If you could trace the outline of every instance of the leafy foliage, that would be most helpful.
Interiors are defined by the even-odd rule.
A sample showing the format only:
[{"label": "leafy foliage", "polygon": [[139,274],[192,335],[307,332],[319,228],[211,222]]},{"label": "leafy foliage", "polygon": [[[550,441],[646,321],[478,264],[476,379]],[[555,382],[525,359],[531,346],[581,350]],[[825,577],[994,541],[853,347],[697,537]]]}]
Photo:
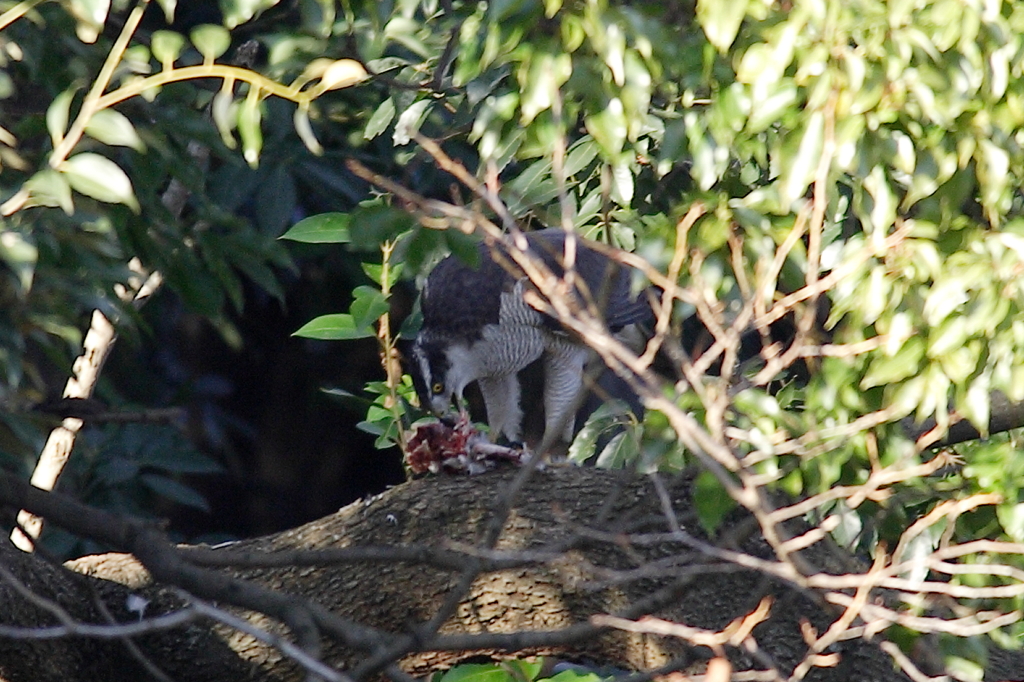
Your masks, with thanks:
[{"label": "leafy foliage", "polygon": [[[275,8],[272,2],[223,2],[223,23],[172,30],[139,29],[143,9],[114,2],[115,23],[103,3],[44,4],[5,23],[0,245],[0,401],[17,409],[0,411],[0,451],[8,461],[23,461],[40,446],[42,427],[20,409],[50,392],[51,364],[64,368],[80,343],[82,320],[95,308],[127,326],[135,315],[115,292],[132,278],[131,259],[162,273],[175,294],[235,339],[224,310],[243,307],[245,280],[280,298],[279,274],[294,264],[277,236],[300,217],[284,237],[308,244],[346,244],[368,273],[347,311],[319,318],[297,333],[314,338],[379,338],[389,358],[391,291],[400,278],[415,280],[445,251],[467,251],[457,220],[430,212],[431,200],[471,206],[477,199],[425,150],[424,140],[443,140],[443,152],[496,195],[512,222],[562,226],[640,254],[677,290],[671,332],[681,337],[683,318],[696,314],[719,341],[752,331],[767,340],[773,322],[795,320],[799,341],[766,354],[752,371],[722,348],[664,384],[659,409],[602,448],[600,463],[676,469],[701,460],[704,527],[715,530],[737,499],[726,497],[735,481],[682,444],[668,407],[687,414],[711,440],[735,455],[744,476],[797,498],[868,484],[878,494],[816,506],[808,520],[836,519],[834,535],[855,551],[872,553],[887,547],[910,553],[977,538],[1022,542],[1024,532],[1019,433],[959,447],[960,463],[876,485],[879,471],[912,471],[935,460],[929,441],[908,438],[908,426],[934,423],[940,433],[961,418],[986,433],[994,394],[1024,401],[1024,196],[1024,66],[1024,8],[1005,2],[830,0],[798,2],[423,2],[388,2],[303,2],[287,24],[260,24]],[[365,424],[385,445],[399,441],[409,387],[394,376],[369,388],[376,397]],[[266,48],[265,61],[251,68],[230,63],[243,37],[254,36]],[[944,504],[986,499],[917,533],[909,530]],[[188,203],[178,215],[162,201],[171,180],[188,189]],[[995,585],[1003,579],[985,573],[942,576],[953,585]],[[962,561],[1022,567],[1020,555],[977,554]],[[970,602],[971,608],[1019,609],[1022,595]],[[573,454],[585,460],[604,426],[596,420]],[[368,196],[367,178],[406,190]],[[188,497],[150,477],[150,492]],[[1020,622],[1000,630],[1006,640],[1024,635]],[[73,58],[54,60],[51,45],[61,45]]]}]

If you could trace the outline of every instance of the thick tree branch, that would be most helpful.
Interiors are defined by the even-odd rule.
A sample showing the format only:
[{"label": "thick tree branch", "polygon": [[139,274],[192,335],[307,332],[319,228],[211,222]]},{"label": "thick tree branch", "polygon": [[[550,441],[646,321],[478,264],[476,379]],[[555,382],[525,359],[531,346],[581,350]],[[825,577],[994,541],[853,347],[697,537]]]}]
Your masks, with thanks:
[{"label": "thick tree branch", "polygon": [[[18,482],[0,479],[0,498],[6,506],[22,506],[47,517],[48,521],[132,552],[149,571],[141,580],[112,555],[76,561],[77,569],[96,576],[111,575],[132,587],[99,582],[120,623],[134,620],[122,605],[129,594],[149,600],[148,619],[186,607],[189,601],[165,585],[177,585],[204,600],[243,607],[235,613],[262,636],[222,624],[211,629],[194,622],[187,643],[180,630],[152,633],[134,640],[144,655],[175,679],[212,680],[215,674],[193,668],[233,648],[235,663],[220,663],[244,671],[248,679],[299,679],[307,668],[282,657],[273,637],[294,638],[294,629],[311,620],[325,636],[319,659],[337,671],[364,672],[379,669],[392,676],[421,675],[476,655],[504,657],[531,653],[586,658],[624,668],[701,670],[711,652],[677,637],[609,630],[590,619],[603,613],[634,621],[648,615],[714,633],[751,613],[766,595],[773,601],[769,616],[751,631],[760,653],[755,661],[740,646],[727,651],[736,669],[794,669],[808,649],[799,624],[805,620],[824,633],[841,613],[814,589],[795,589],[758,568],[774,564],[772,553],[749,521],[735,519],[715,542],[696,524],[689,477],[664,480],[660,494],[648,478],[600,470],[556,467],[534,473],[508,507],[493,549],[484,543],[495,520],[495,503],[522,472],[508,469],[473,478],[435,477],[413,481],[369,501],[353,504],[335,515],[278,535],[234,543],[223,548],[176,549],[153,525],[117,518]],[[842,660],[834,669],[813,669],[807,678],[840,682],[897,680],[890,658],[857,636],[828,648]],[[73,670],[47,676],[21,666],[29,643],[0,639],[0,672],[9,682],[86,679]],[[480,571],[436,633],[423,627],[438,618],[469,564]],[[0,553],[0,562],[11,563],[22,581],[35,570],[36,556]],[[729,567],[693,547],[694,542],[728,552]],[[259,565],[262,555],[272,567],[209,569],[191,563]],[[680,570],[642,574],[644,568],[675,561]],[[805,550],[814,562],[825,564],[828,552],[816,545]],[[664,505],[669,506],[679,529],[666,533]],[[47,621],[14,622],[0,614],[0,623],[38,627]],[[746,555],[756,562],[739,567],[730,559]],[[107,676],[95,666],[87,669],[91,680]],[[74,611],[79,623],[100,620]],[[281,565],[277,557],[293,557],[298,565]],[[400,656],[401,672],[385,655]],[[260,614],[289,625],[285,629]]]}]

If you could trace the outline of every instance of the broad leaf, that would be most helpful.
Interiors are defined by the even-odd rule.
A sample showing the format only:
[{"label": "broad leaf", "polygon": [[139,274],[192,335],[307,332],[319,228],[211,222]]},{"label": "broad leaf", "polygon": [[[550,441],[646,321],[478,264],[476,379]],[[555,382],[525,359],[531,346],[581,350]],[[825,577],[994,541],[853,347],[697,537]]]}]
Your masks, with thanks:
[{"label": "broad leaf", "polygon": [[349,228],[351,216],[345,213],[324,213],[305,218],[294,225],[278,238],[307,243],[346,243],[350,241]]},{"label": "broad leaf", "polygon": [[97,140],[105,144],[117,146],[126,146],[141,152],[145,150],[145,145],[139,136],[130,120],[118,111],[111,109],[103,109],[92,115],[85,128],[85,133]]},{"label": "broad leaf", "polygon": [[152,54],[161,64],[164,69],[170,69],[178,58],[185,44],[185,37],[181,34],[173,31],[165,30],[159,30],[154,32],[151,38],[150,47]]},{"label": "broad leaf", "polygon": [[112,161],[98,154],[88,152],[75,155],[63,162],[58,169],[67,179],[73,189],[85,195],[106,203],[123,203],[138,212],[139,206],[134,194],[131,182],[122,169]]},{"label": "broad leaf", "polygon": [[321,77],[320,87],[325,90],[339,89],[349,87],[363,81],[368,75],[362,64],[352,59],[341,59],[333,62],[328,66]]},{"label": "broad leaf", "polygon": [[734,41],[747,9],[748,0],[698,0],[696,10],[697,19],[711,44],[722,52],[728,51]]},{"label": "broad leaf", "polygon": [[279,0],[218,0],[223,17],[224,25],[230,29],[248,21],[265,10],[277,4]]},{"label": "broad leaf", "polygon": [[323,340],[348,340],[366,338],[375,336],[374,330],[365,326],[361,327],[357,325],[353,316],[346,313],[340,313],[320,316],[312,320],[293,333],[294,336]]},{"label": "broad leaf", "polygon": [[46,117],[46,124],[54,147],[58,146],[63,139],[68,127],[70,115],[70,106],[77,88],[73,88],[62,92],[54,98],[47,110]]},{"label": "broad leaf", "polygon": [[367,123],[363,138],[368,140],[373,139],[385,130],[394,118],[396,111],[394,99],[390,97],[379,105]]},{"label": "broad leaf", "polygon": [[139,476],[140,481],[148,488],[154,492],[175,502],[209,512],[210,508],[208,503],[204,497],[194,489],[167,477],[156,474],[144,473]]},{"label": "broad leaf", "polygon": [[76,33],[81,41],[87,43],[95,42],[105,23],[110,7],[110,0],[69,0],[68,5],[70,10],[77,20]]},{"label": "broad leaf", "polygon": [[211,63],[225,53],[229,47],[231,41],[230,34],[224,27],[211,24],[204,24],[193,29],[190,33],[190,39],[198,51],[203,55],[205,63]]},{"label": "broad leaf", "polygon": [[353,291],[354,299],[349,309],[355,324],[359,328],[370,328],[374,322],[389,311],[390,307],[386,298],[380,290],[367,286],[359,286]]},{"label": "broad leaf", "polygon": [[700,523],[705,530],[712,534],[718,529],[727,514],[736,507],[736,503],[729,495],[722,484],[714,474],[705,470],[698,475],[694,483],[694,502]]},{"label": "broad leaf", "polygon": [[466,664],[457,666],[442,676],[440,682],[515,682],[515,678],[507,671],[498,664],[494,663],[486,664]]},{"label": "broad leaf", "polygon": [[254,88],[238,108],[238,115],[237,119],[239,135],[242,142],[243,156],[251,168],[257,168],[260,153],[263,145],[263,138],[261,124],[262,117],[261,102],[258,92]]}]

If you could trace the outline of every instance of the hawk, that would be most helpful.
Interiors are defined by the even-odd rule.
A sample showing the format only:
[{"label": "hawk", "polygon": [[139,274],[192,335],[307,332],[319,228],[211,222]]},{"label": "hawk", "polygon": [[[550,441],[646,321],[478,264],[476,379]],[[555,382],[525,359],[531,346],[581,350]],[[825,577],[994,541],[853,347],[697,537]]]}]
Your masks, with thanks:
[{"label": "hawk", "polygon": [[[479,244],[479,264],[474,267],[450,255],[431,271],[421,294],[423,324],[410,349],[410,369],[421,404],[440,416],[450,411],[453,397],[462,409],[463,391],[476,380],[484,399],[492,440],[504,435],[511,442],[520,441],[522,416],[518,372],[543,357],[545,439],[555,434],[570,442],[574,433],[575,421],[571,412],[583,386],[584,368],[591,355],[589,347],[552,317],[529,305],[523,295],[534,288],[503,247]],[[573,289],[580,305],[592,300],[610,332],[650,319],[651,309],[646,299],[632,295],[630,271],[578,238],[574,267],[581,284]],[[527,233],[528,254],[539,259],[558,277],[564,277],[563,263],[566,232],[557,228]]]}]

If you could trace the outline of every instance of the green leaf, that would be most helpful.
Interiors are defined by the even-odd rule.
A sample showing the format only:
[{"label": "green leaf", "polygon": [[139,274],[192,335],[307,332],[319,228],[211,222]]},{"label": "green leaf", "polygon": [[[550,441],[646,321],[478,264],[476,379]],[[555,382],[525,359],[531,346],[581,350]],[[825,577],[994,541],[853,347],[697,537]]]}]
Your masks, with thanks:
[{"label": "green leaf", "polygon": [[982,373],[970,385],[963,401],[957,407],[984,437],[988,436],[990,421],[991,406],[990,399],[991,393],[990,376],[986,373]]},{"label": "green leaf", "polygon": [[174,15],[176,8],[177,0],[157,0],[158,4],[164,12],[165,20],[168,25],[173,24],[174,22]]},{"label": "green leaf", "polygon": [[513,674],[514,679],[520,682],[524,680],[528,682],[535,680],[545,665],[543,660],[528,661],[524,660],[513,659],[502,662],[502,666]]},{"label": "green leaf", "polygon": [[746,130],[751,133],[760,133],[778,121],[786,111],[790,109],[797,102],[798,90],[795,84],[790,79],[784,79],[783,81],[775,85],[774,89],[764,99],[752,107],[746,126]]},{"label": "green leaf", "polygon": [[611,187],[611,199],[621,206],[626,207],[630,206],[633,196],[634,188],[633,175],[628,163],[624,162],[619,162],[612,166],[611,176],[612,180]]},{"label": "green leaf", "polygon": [[986,216],[993,225],[998,226],[1001,222],[1001,215],[1009,208],[1011,198],[1008,189],[1012,175],[1010,171],[1010,158],[1007,151],[988,140],[981,140],[979,146],[977,172],[981,195],[982,204],[985,209]]},{"label": "green leaf", "polygon": [[493,663],[485,664],[466,664],[456,666],[441,677],[440,682],[516,682],[514,677],[499,664]]},{"label": "green leaf", "polygon": [[399,235],[412,229],[414,222],[413,218],[404,210],[394,207],[375,204],[358,207],[351,215],[350,227],[353,247],[359,250],[367,250],[378,251],[381,245],[386,241],[395,239]]},{"label": "green leaf", "polygon": [[139,459],[139,465],[158,468],[168,472],[180,473],[207,474],[224,472],[224,468],[217,462],[194,449],[184,443],[172,442],[172,447],[147,447]]},{"label": "green leaf", "polygon": [[134,194],[131,182],[123,170],[112,161],[98,154],[92,153],[82,153],[71,157],[62,163],[58,169],[67,179],[73,189],[85,195],[106,203],[121,203],[127,205],[135,212],[139,212],[139,206]]},{"label": "green leaf", "polygon": [[603,678],[595,673],[589,672],[583,672],[570,669],[561,672],[547,679],[553,682],[602,682]]},{"label": "green leaf", "polygon": [[18,294],[23,296],[29,292],[31,288],[38,258],[38,249],[28,236],[17,231],[6,228],[4,224],[0,222],[0,261],[4,262],[17,276],[19,289]]},{"label": "green leaf", "polygon": [[350,241],[349,227],[351,220],[350,214],[342,213],[323,213],[302,219],[278,238],[285,239],[306,243],[346,243]]},{"label": "green leaf", "polygon": [[73,88],[62,92],[54,98],[47,110],[46,117],[46,125],[54,147],[58,146],[63,139],[68,127],[68,123],[70,116],[70,106],[77,88]]},{"label": "green leaf", "polygon": [[85,129],[86,134],[107,145],[122,146],[128,147],[140,152],[145,151],[145,146],[129,119],[118,111],[111,109],[103,109],[96,112],[87,123]]},{"label": "green leaf", "polygon": [[1015,542],[1024,542],[1024,503],[1008,503],[1004,502],[996,507],[996,511],[997,517],[1004,530],[1011,539]]},{"label": "green leaf", "polygon": [[172,479],[156,474],[144,473],[138,478],[147,488],[162,496],[178,503],[208,512],[210,511],[209,505],[205,498],[195,490]]},{"label": "green leaf", "polygon": [[598,455],[594,465],[600,468],[616,469],[625,467],[636,460],[639,454],[639,450],[637,440],[634,434],[627,430],[623,430],[613,436]]},{"label": "green leaf", "polygon": [[110,0],[69,0],[68,6],[72,14],[77,19],[76,34],[83,43],[91,43],[95,42],[105,23],[110,7]]},{"label": "green leaf", "polygon": [[921,361],[925,354],[925,344],[921,337],[912,337],[906,341],[896,354],[892,356],[883,354],[875,355],[869,365],[866,373],[860,384],[861,388],[868,388],[896,383],[915,375],[919,370]]},{"label": "green leaf", "polygon": [[332,62],[327,66],[320,79],[319,90],[325,90],[342,89],[356,84],[367,78],[368,74],[361,63],[352,59],[340,59]]},{"label": "green leaf", "polygon": [[231,43],[230,33],[222,26],[210,24],[205,24],[195,27],[190,33],[191,42],[204,57],[204,63],[212,63],[227,51]]},{"label": "green leaf", "polygon": [[353,291],[354,299],[349,309],[357,328],[370,328],[373,323],[390,310],[388,300],[379,289],[367,286],[358,286]]},{"label": "green leaf", "polygon": [[591,414],[570,445],[568,455],[568,460],[581,464],[594,456],[598,442],[603,434],[614,434],[598,456],[595,465],[605,468],[619,468],[635,461],[640,451],[639,446],[638,427],[634,424],[630,408],[622,401],[610,399]]},{"label": "green leaf", "polygon": [[599,148],[595,141],[589,136],[584,136],[567,151],[564,167],[564,173],[567,178],[571,178],[579,173],[587,167],[596,158]]},{"label": "green leaf", "polygon": [[401,146],[409,143],[414,135],[418,132],[420,126],[427,113],[432,101],[424,99],[414,103],[402,113],[396,125],[393,135],[393,141],[396,146]]},{"label": "green leaf", "polygon": [[602,110],[585,117],[585,125],[587,130],[605,153],[605,158],[615,159],[621,152],[627,136],[627,126],[622,103],[618,98],[611,98]]},{"label": "green leaf", "polygon": [[321,156],[324,150],[316,137],[311,124],[309,116],[309,109],[308,105],[300,105],[296,108],[293,118],[293,124],[297,134],[309,151],[316,156]]},{"label": "green leaf", "polygon": [[249,20],[265,10],[277,4],[279,0],[219,0],[219,4],[223,17],[224,24],[229,30]]},{"label": "green leaf", "polygon": [[735,502],[715,475],[708,471],[704,470],[695,478],[693,497],[699,521],[704,529],[713,535],[728,513],[736,507]]},{"label": "green leaf", "polygon": [[723,53],[729,49],[734,41],[746,12],[748,0],[698,0],[696,10],[697,19],[711,44]]},{"label": "green leaf", "polygon": [[523,63],[518,72],[521,96],[522,125],[528,125],[541,112],[551,107],[560,87],[568,80],[572,73],[572,61],[568,54],[560,53],[534,52],[529,60]]},{"label": "green leaf", "polygon": [[252,86],[250,93],[238,108],[238,129],[242,144],[243,156],[251,168],[257,168],[263,141],[261,122],[262,118],[261,99],[257,88]]},{"label": "green leaf", "polygon": [[367,124],[364,133],[364,139],[369,140],[373,139],[386,130],[394,118],[396,111],[394,99],[389,97],[377,107]]},{"label": "green leaf", "polygon": [[228,149],[234,149],[237,144],[232,132],[236,126],[238,114],[233,91],[234,79],[225,79],[222,87],[214,97],[211,106],[211,113],[223,142]]},{"label": "green leaf", "polygon": [[293,333],[294,336],[323,340],[348,340],[374,337],[375,333],[373,329],[357,325],[352,314],[338,313],[320,316],[312,320]]},{"label": "green leaf", "polygon": [[784,144],[779,189],[781,207],[788,210],[792,203],[805,193],[814,176],[821,157],[824,134],[824,115],[820,112],[816,111],[811,114],[803,128],[793,135],[799,135],[799,143],[795,150],[788,151],[792,143]]},{"label": "green leaf", "polygon": [[24,206],[59,206],[66,214],[71,215],[74,211],[71,187],[67,177],[55,170],[47,168],[36,173],[25,184],[23,188],[29,192],[29,199]]},{"label": "green leaf", "polygon": [[165,30],[158,30],[153,33],[150,44],[150,48],[153,55],[161,64],[163,69],[168,70],[172,68],[174,63],[178,58],[185,44],[185,37],[181,34],[173,31]]},{"label": "green leaf", "polygon": [[[384,274],[384,268],[383,264],[365,263],[360,263],[364,272],[376,283],[382,287],[385,283],[383,280]],[[388,272],[388,277],[387,286],[392,287],[399,279],[404,268],[405,263],[391,263]]]}]

